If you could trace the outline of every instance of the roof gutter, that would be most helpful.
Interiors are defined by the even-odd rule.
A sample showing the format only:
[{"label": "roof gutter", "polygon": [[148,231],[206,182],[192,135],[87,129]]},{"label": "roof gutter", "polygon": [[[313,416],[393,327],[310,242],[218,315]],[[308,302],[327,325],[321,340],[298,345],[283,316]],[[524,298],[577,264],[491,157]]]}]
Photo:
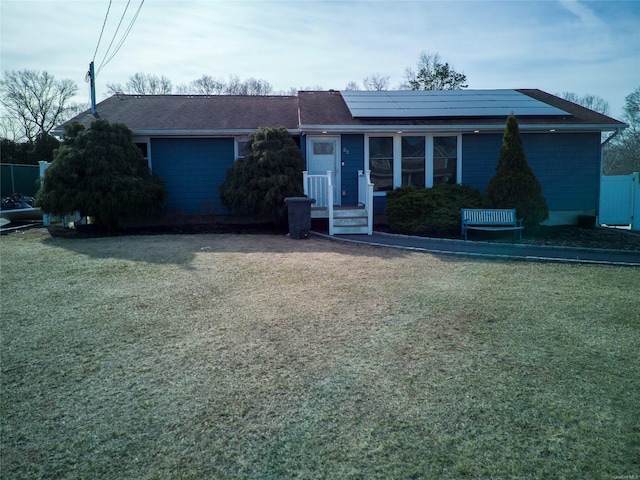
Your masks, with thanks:
[{"label": "roof gutter", "polygon": [[[392,125],[301,125],[298,131],[302,134],[341,133],[409,133],[420,132],[424,133],[453,132],[485,133],[490,132],[503,132],[505,127],[504,123],[496,124],[468,124],[446,125],[404,125],[400,124]],[[590,132],[619,131],[621,127],[609,124],[581,124],[577,125],[541,124],[519,124],[519,130],[529,132]]]}]

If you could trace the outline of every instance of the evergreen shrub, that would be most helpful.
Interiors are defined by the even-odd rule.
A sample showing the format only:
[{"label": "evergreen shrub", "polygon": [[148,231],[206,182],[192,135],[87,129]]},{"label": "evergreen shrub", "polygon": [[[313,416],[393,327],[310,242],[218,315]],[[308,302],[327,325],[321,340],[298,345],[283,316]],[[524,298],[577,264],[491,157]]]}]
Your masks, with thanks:
[{"label": "evergreen shrub", "polygon": [[461,208],[478,208],[481,204],[481,196],[479,191],[467,186],[442,184],[429,189],[413,186],[401,187],[387,193],[388,202],[385,211],[387,223],[393,232],[403,234],[425,236],[453,236],[459,234],[461,225]]},{"label": "evergreen shrub", "polygon": [[46,213],[61,216],[77,212],[83,217],[93,217],[95,228],[110,231],[125,226],[126,222],[150,217],[162,209],[166,193],[163,182],[152,174],[140,150],[132,140],[132,133],[126,125],[117,123],[111,124],[105,120],[96,120],[87,129],[76,123],[65,130],[65,143],[56,150],[52,164],[46,171],[43,185],[36,197],[36,203]]},{"label": "evergreen shrub", "polygon": [[248,216],[260,220],[270,221],[277,225],[287,224],[287,209],[283,199],[303,195],[302,176],[304,165],[301,151],[287,130],[283,127],[270,128],[262,127],[250,136],[247,156],[239,159],[228,169],[226,178],[220,188],[221,200],[234,214]]},{"label": "evergreen shrub", "polygon": [[525,231],[534,232],[538,229],[541,223],[548,218],[548,208],[542,192],[542,187],[526,160],[524,149],[516,118],[512,113],[507,119],[495,175],[489,182],[483,196],[483,206],[487,208],[515,208],[519,219],[523,219]]}]

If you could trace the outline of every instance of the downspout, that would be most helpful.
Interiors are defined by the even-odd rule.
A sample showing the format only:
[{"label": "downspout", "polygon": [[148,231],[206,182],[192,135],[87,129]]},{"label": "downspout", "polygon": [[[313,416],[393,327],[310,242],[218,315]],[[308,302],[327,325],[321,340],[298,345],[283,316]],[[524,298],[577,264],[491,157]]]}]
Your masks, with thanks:
[{"label": "downspout", "polygon": [[618,127],[604,142],[600,143],[602,148],[618,135],[619,135],[623,128]]},{"label": "downspout", "polygon": [[621,133],[621,131],[628,125],[625,125],[625,127],[619,127],[608,137],[601,143],[600,160],[600,170],[601,176],[603,173],[603,165],[604,151],[604,147],[612,140]]}]

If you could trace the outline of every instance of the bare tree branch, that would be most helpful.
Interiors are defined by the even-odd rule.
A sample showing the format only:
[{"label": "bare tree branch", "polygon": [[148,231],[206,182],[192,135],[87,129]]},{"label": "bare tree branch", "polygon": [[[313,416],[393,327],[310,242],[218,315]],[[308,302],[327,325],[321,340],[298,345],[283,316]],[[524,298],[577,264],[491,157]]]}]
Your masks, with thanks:
[{"label": "bare tree branch", "polygon": [[609,115],[610,108],[608,102],[601,97],[591,94],[579,95],[573,92],[564,92],[557,96],[559,96],[567,100],[605,115]]},{"label": "bare tree branch", "polygon": [[[42,72],[27,70],[5,72],[4,78],[0,82],[0,102],[7,113],[7,118],[2,123],[13,122],[20,126],[21,134],[16,140],[25,138],[30,142],[34,142],[39,133],[48,134],[54,126],[65,121],[77,111],[77,107],[69,103],[79,89],[71,79],[57,80],[46,71]],[[8,129],[4,127],[5,132],[16,131],[15,127]]]},{"label": "bare tree branch", "polygon": [[199,79],[195,80],[190,83],[190,93],[200,94],[205,95],[218,95],[222,94],[225,90],[226,86],[224,80],[207,75],[203,75]]},{"label": "bare tree branch", "polygon": [[165,76],[158,77],[157,75],[141,73],[139,72],[129,77],[124,93],[139,95],[164,95],[172,93],[172,82]]},{"label": "bare tree branch", "polygon": [[390,81],[390,76],[384,76],[377,72],[363,79],[363,83],[365,90],[374,91],[384,91],[388,90]]}]

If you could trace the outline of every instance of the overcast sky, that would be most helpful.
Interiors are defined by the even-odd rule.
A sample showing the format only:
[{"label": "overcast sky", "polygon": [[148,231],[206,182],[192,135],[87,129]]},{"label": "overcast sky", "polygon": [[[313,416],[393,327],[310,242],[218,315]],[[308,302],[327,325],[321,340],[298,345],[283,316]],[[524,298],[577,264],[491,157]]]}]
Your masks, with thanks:
[{"label": "overcast sky", "polygon": [[106,83],[125,84],[129,76],[137,72],[167,76],[175,85],[187,84],[205,74],[226,79],[231,75],[261,78],[271,83],[277,92],[297,88],[343,89],[351,80],[361,84],[364,77],[377,73],[389,77],[394,90],[402,82],[406,67],[415,66],[422,51],[437,52],[458,71],[466,73],[470,89],[537,88],[552,93],[570,92],[596,94],[609,102],[612,116],[620,119],[625,97],[640,85],[640,0],[606,1],[549,0],[527,1],[407,1],[205,0],[145,0],[121,48],[115,52],[143,0],[129,0],[113,0],[103,0],[0,0],[1,18],[1,70],[46,70],[58,79],[71,78],[81,88],[77,102],[89,102],[88,87],[84,80],[90,62],[95,58],[96,69],[102,65],[97,80],[97,101],[106,98]]}]

